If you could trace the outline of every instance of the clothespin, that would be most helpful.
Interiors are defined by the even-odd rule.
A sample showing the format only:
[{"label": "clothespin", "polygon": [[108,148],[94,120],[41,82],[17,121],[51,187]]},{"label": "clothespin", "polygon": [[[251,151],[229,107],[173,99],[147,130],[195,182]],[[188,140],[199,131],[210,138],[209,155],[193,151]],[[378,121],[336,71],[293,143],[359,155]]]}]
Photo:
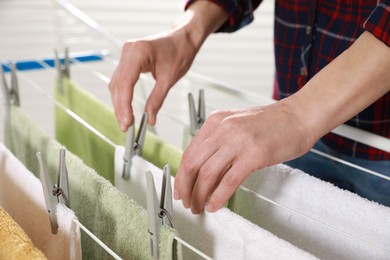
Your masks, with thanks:
[{"label": "clothespin", "polygon": [[11,75],[10,86],[9,88],[5,78],[5,74],[3,69],[1,65],[0,66],[1,74],[2,78],[1,82],[2,82],[3,95],[4,97],[7,110],[11,107],[9,106],[13,104],[19,107],[20,103],[18,87],[18,84],[16,72],[16,68],[15,64],[10,64],[11,71]]},{"label": "clothespin", "polygon": [[192,93],[188,93],[189,108],[190,124],[190,134],[194,137],[204,123],[206,118],[204,90],[202,88],[200,91],[199,89],[198,106],[198,111],[196,111],[194,99]]},{"label": "clothespin", "polygon": [[67,46],[65,49],[64,58],[64,62],[62,63],[58,53],[57,50],[54,50],[55,54],[55,67],[57,68],[59,89],[60,90],[60,94],[63,94],[63,88],[62,79],[65,77],[70,78],[70,68],[69,50]]},{"label": "clothespin", "polygon": [[45,164],[39,151],[37,155],[40,167],[40,179],[42,184],[46,205],[49,215],[51,226],[52,233],[56,234],[58,230],[58,223],[56,213],[56,207],[60,202],[70,208],[69,188],[68,183],[68,175],[65,162],[65,149],[61,148],[60,151],[59,162],[58,177],[57,184],[53,185],[52,181],[50,177],[47,172]]},{"label": "clothespin", "polygon": [[125,148],[125,152],[123,160],[124,164],[123,165],[122,178],[128,180],[130,177],[131,161],[134,155],[142,156],[143,147],[144,145],[144,141],[146,133],[148,117],[148,113],[144,112],[141,120],[136,139],[135,136],[135,124],[129,127],[126,138]]},{"label": "clothespin", "polygon": [[173,223],[172,216],[173,210],[172,193],[170,168],[169,165],[166,165],[163,170],[163,177],[160,202],[158,202],[153,176],[153,174],[149,171],[146,172],[147,188],[147,201],[148,223],[149,227],[148,231],[150,235],[150,243],[152,255],[153,259],[159,259],[159,252],[158,248],[159,242],[159,231],[162,225],[167,225],[173,228]]}]

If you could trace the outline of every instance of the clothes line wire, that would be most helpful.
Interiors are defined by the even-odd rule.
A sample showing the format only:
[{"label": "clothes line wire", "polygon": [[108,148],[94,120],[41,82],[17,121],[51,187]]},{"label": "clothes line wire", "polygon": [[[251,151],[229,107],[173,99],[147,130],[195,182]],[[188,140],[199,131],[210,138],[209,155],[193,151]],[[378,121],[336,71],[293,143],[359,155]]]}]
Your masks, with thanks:
[{"label": "clothes line wire", "polygon": [[90,231],[76,219],[73,219],[73,222],[77,225],[89,236],[108,253],[115,259],[119,260],[123,259],[120,257],[112,250],[106,245]]},{"label": "clothes line wire", "polygon": [[317,150],[312,148],[310,151],[318,155],[329,159],[343,164],[348,166],[352,168],[354,168],[372,175],[375,176],[376,176],[385,180],[390,181],[390,176],[387,176],[383,174],[377,172],[363,167],[349,162],[336,157]]},{"label": "clothes line wire", "polygon": [[68,2],[69,1],[59,0],[53,0],[65,10],[81,21],[99,34],[104,36],[116,49],[120,49],[122,45],[122,42],[114,37],[114,35],[100,26],[99,24],[86,14],[75,6]]},{"label": "clothes line wire", "polygon": [[[305,218],[312,221],[317,224],[327,228],[345,236],[356,240],[378,250],[390,255],[390,251],[382,248],[368,241],[366,241],[348,233],[342,231],[325,223],[322,222],[304,214],[298,211],[283,205],[257,193],[254,191],[243,186],[240,186],[240,189],[272,204],[285,210],[287,210]],[[22,74],[22,79],[27,81],[30,84],[37,90],[43,94],[52,102],[57,105],[72,117],[100,137],[104,137],[102,139],[110,144],[114,147],[117,147],[117,145],[112,143],[110,140],[89,124],[70,110],[64,107],[55,100],[44,90],[33,81],[26,76]],[[186,242],[186,244],[182,243],[187,247],[193,251],[203,257],[203,253],[199,254],[200,251],[195,248]],[[174,239],[181,243],[182,239],[176,236],[175,235]],[[315,152],[322,153],[317,151]]]},{"label": "clothes line wire", "polygon": [[191,250],[197,253],[197,254],[207,260],[212,260],[212,258],[208,256],[199,250],[195,248],[191,245],[187,243],[187,242],[176,236],[173,238],[178,241],[180,243],[184,245],[189,248],[191,247],[193,249]]},{"label": "clothes line wire", "polygon": [[271,204],[282,208],[293,213],[294,214],[300,216],[317,224],[335,232],[344,236],[350,239],[352,239],[366,245],[367,246],[381,252],[385,253],[385,254],[390,256],[390,251],[387,249],[381,247],[368,241],[351,234],[350,234],[332,226],[322,222],[314,218],[308,216],[298,211],[286,206],[281,204],[262,195],[244,186],[240,185],[239,188],[244,191]]},{"label": "clothes line wire", "polygon": [[78,122],[87,128],[102,139],[103,140],[115,148],[118,146],[110,140],[96,129],[93,127],[71,110],[67,108],[59,102],[56,100],[49,94],[34,82],[34,81],[22,74],[21,75],[23,80],[24,80],[30,84],[36,90],[45,96],[51,102],[57,106]]}]

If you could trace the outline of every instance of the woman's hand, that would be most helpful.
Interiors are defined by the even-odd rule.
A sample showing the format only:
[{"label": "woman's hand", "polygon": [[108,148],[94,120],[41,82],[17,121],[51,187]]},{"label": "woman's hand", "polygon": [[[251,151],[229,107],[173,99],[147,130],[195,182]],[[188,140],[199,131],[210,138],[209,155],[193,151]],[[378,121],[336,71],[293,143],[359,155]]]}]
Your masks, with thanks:
[{"label": "woman's hand", "polygon": [[124,44],[119,63],[113,75],[109,86],[116,117],[121,127],[121,131],[126,131],[127,127],[132,124],[133,118],[132,103],[134,87],[141,73],[150,72],[156,81],[154,88],[147,101],[145,109],[149,114],[149,123],[154,125],[156,121],[156,115],[160,108],[171,87],[187,72],[190,67],[197,52],[184,30],[180,30],[173,33],[164,33],[151,37],[134,41],[130,41]]},{"label": "woman's hand", "polygon": [[213,212],[221,208],[244,180],[254,171],[261,168],[295,158],[307,152],[314,144],[315,140],[308,136],[294,110],[282,101],[265,107],[215,112],[210,115],[203,126],[185,151],[175,181],[175,199],[183,199],[183,205],[187,208],[191,207],[192,213],[201,213],[205,207],[208,211]]},{"label": "woman's hand", "polygon": [[133,121],[133,115],[132,104],[134,88],[137,81],[141,73],[147,72],[151,72],[156,82],[154,88],[147,101],[145,109],[149,115],[149,124],[155,125],[156,121],[156,115],[163,103],[170,89],[189,69],[197,53],[208,35],[216,30],[227,20],[227,16],[221,8],[212,2],[206,1],[197,1],[190,6],[182,17],[167,31],[154,36],[128,42],[124,44],[119,63],[112,77],[109,87],[116,117],[122,131],[126,131]]}]

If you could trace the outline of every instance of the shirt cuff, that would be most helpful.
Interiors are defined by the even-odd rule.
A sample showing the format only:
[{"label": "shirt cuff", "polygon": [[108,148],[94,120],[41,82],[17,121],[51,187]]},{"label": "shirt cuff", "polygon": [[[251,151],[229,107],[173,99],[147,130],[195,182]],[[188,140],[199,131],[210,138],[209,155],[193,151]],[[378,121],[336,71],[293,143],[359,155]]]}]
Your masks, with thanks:
[{"label": "shirt cuff", "polygon": [[372,33],[376,37],[390,47],[390,0],[382,0],[378,5],[373,11],[363,25],[363,29],[368,31]]},{"label": "shirt cuff", "polygon": [[[258,7],[262,0],[207,0],[214,3],[220,7],[225,11],[228,16],[227,22],[220,27],[216,32],[232,32],[236,31],[252,22],[254,18],[253,11]],[[189,6],[197,0],[188,0],[185,6],[185,10],[187,10]]]}]

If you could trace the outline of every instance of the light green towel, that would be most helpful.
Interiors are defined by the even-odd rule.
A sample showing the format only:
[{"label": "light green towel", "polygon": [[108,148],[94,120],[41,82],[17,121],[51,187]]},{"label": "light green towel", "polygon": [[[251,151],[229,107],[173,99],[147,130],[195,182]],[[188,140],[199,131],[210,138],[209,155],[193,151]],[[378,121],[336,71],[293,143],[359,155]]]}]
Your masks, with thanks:
[{"label": "light green towel", "polygon": [[[61,109],[56,107],[56,137],[59,142],[63,144],[71,151],[83,159],[86,164],[95,169],[100,174],[113,183],[114,179],[114,148],[78,122]],[[56,91],[56,99],[87,122],[114,143],[118,145],[124,145],[126,136],[120,131],[112,109],[86,91],[65,78],[63,81],[63,94],[58,93],[58,87],[55,87]],[[175,175],[178,169],[182,153],[180,150],[162,140],[147,130],[143,152],[144,158],[158,167],[162,169],[165,164],[170,164],[172,175]]]},{"label": "light green towel", "polygon": [[[66,152],[66,160],[69,177],[70,199],[72,208],[81,222],[117,254],[125,259],[150,259],[150,245],[147,220],[147,212],[132,200],[129,199],[93,170],[85,165],[81,160],[70,152]],[[38,175],[39,167],[36,152],[40,150],[53,180],[55,180],[57,172],[60,144],[50,138],[44,133],[27,117],[22,109],[18,107],[11,107],[11,117],[6,122],[11,130],[7,134],[5,140],[8,147],[31,172]],[[109,255],[87,236],[82,231],[82,250],[84,259],[112,259]],[[178,252],[172,252],[175,244],[172,240],[176,234],[175,230],[165,227],[161,229],[160,252],[162,259],[168,259]]]}]

